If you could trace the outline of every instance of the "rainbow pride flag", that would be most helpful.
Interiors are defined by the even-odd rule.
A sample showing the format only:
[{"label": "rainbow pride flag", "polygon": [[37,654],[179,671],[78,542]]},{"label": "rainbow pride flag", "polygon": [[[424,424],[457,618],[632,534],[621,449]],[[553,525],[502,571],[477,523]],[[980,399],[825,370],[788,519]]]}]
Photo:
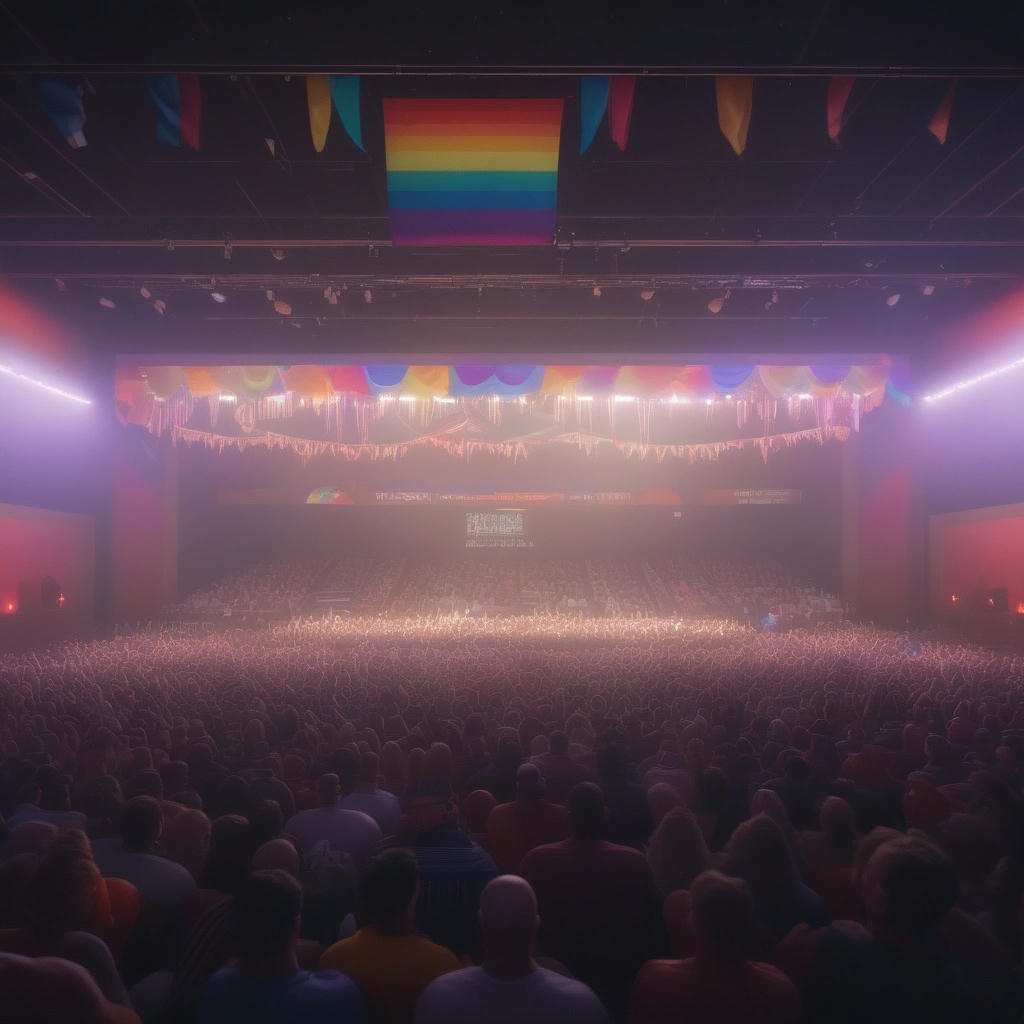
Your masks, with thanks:
[{"label": "rainbow pride flag", "polygon": [[399,245],[549,245],[555,230],[558,158],[563,101],[559,99],[384,99],[383,104],[385,128],[387,181],[393,241]]}]

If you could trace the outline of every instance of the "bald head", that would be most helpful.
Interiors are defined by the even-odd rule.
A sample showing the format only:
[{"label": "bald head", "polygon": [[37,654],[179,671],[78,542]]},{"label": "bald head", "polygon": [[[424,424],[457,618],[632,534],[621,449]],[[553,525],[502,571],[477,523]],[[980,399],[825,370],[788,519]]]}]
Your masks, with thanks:
[{"label": "bald head", "polygon": [[536,897],[529,883],[519,876],[503,875],[491,881],[482,892],[480,900],[480,920],[483,941],[488,954],[514,952],[529,956],[531,946],[538,922]]}]

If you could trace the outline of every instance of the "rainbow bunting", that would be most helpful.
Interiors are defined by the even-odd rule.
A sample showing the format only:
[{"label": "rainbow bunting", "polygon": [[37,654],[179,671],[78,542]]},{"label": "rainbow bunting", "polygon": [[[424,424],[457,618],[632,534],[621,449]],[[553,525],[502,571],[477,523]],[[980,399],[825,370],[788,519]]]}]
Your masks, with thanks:
[{"label": "rainbow bunting", "polygon": [[548,245],[554,236],[562,99],[384,99],[383,104],[385,127],[387,182],[393,241],[400,245]]}]

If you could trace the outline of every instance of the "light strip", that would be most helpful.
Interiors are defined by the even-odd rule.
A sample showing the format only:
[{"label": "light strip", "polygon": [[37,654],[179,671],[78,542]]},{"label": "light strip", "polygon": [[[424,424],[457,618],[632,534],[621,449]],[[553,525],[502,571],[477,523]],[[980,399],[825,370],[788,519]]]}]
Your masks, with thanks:
[{"label": "light strip", "polygon": [[8,366],[0,364],[0,372],[41,389],[81,404],[92,405],[92,400],[69,392],[38,380],[19,372]]},{"label": "light strip", "polygon": [[957,383],[945,389],[923,397],[923,402],[932,402],[964,390],[1011,371],[1024,367],[1024,356],[1011,363]]}]

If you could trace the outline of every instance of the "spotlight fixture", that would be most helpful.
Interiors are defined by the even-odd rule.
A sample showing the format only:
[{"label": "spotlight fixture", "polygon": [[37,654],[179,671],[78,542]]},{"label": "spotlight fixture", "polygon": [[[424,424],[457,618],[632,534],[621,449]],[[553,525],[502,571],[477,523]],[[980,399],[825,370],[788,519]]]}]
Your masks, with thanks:
[{"label": "spotlight fixture", "polygon": [[705,401],[705,405],[712,406],[714,403],[714,399],[710,397],[708,397]]},{"label": "spotlight fixture", "polygon": [[282,300],[276,300],[273,305],[274,308],[277,313],[283,316],[289,316],[292,312],[292,307],[286,302]]},{"label": "spotlight fixture", "polygon": [[105,297],[101,297],[99,300],[99,305],[104,308],[111,309],[117,308],[115,302]]},{"label": "spotlight fixture", "polygon": [[373,294],[371,288],[365,288],[363,292],[363,297],[366,304],[372,304],[373,300]]},{"label": "spotlight fixture", "polygon": [[597,298],[600,298],[602,295],[602,291],[601,287],[595,284],[592,290],[592,295]]},{"label": "spotlight fixture", "polygon": [[886,297],[886,304],[890,307],[895,307],[899,302],[901,298],[901,293],[895,292]]},{"label": "spotlight fixture", "polygon": [[218,291],[212,291],[210,294],[211,299],[218,304],[222,304],[226,302],[226,296],[222,293]]},{"label": "spotlight fixture", "polygon": [[646,288],[641,291],[640,295],[642,300],[646,302],[652,300],[655,294],[655,288]]},{"label": "spotlight fixture", "polygon": [[63,280],[59,278],[55,278],[55,286],[59,292],[66,292],[66,284]]},{"label": "spotlight fixture", "polygon": [[273,302],[275,299],[275,292],[271,289],[266,289],[265,294],[268,301]]},{"label": "spotlight fixture", "polygon": [[280,262],[285,260],[285,252],[283,248],[278,247],[274,247],[269,250],[271,255],[274,260]]},{"label": "spotlight fixture", "polygon": [[935,285],[932,283],[928,283],[923,285],[921,289],[923,295],[930,296],[934,294],[935,290]]},{"label": "spotlight fixture", "polygon": [[161,299],[156,299],[153,303],[153,307],[161,316],[165,315],[166,309],[166,302]]},{"label": "spotlight fixture", "polygon": [[152,298],[152,294],[148,288],[143,285],[140,289],[140,294],[144,299],[149,300]]}]

